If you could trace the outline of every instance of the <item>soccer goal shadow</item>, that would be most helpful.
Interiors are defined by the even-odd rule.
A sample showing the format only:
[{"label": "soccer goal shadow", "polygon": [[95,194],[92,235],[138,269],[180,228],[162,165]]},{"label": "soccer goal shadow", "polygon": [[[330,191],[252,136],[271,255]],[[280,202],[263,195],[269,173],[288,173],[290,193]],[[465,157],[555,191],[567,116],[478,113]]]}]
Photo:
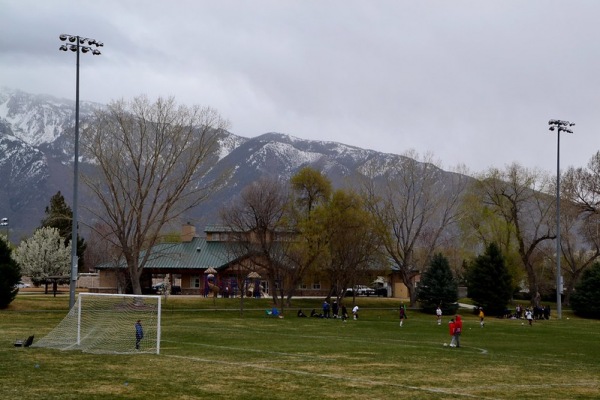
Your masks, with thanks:
[{"label": "soccer goal shadow", "polygon": [[34,335],[30,335],[26,340],[21,340],[17,339],[14,344],[14,347],[30,347],[32,344],[34,339]]}]

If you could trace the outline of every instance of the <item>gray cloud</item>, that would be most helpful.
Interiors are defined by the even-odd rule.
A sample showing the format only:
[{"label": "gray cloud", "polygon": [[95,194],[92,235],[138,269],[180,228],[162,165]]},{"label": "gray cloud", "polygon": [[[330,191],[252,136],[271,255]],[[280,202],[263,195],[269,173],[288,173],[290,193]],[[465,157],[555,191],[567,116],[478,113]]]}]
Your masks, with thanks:
[{"label": "gray cloud", "polygon": [[75,55],[58,52],[60,33],[88,35],[105,43],[101,57],[81,56],[81,99],[103,102],[145,94],[152,97],[173,95],[181,103],[211,105],[231,121],[233,133],[249,137],[273,130],[308,139],[330,140],[386,152],[401,153],[413,148],[422,153],[430,151],[448,168],[461,162],[474,171],[515,162],[555,173],[556,164],[556,136],[547,130],[547,120],[554,118],[576,121],[575,134],[561,138],[561,165],[583,166],[599,148],[594,131],[594,112],[599,106],[598,84],[600,28],[595,20],[600,4],[592,1],[407,1],[298,0],[212,1],[55,0],[49,3],[29,0],[0,0],[0,85],[74,99]]}]

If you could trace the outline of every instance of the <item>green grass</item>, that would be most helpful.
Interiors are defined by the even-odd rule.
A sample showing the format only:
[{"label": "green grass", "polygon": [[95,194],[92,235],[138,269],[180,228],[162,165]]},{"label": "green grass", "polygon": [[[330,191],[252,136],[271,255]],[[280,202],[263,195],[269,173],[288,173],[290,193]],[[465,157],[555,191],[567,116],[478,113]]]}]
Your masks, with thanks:
[{"label": "green grass", "polygon": [[[565,311],[561,320],[540,321],[529,327],[516,320],[504,320],[487,317],[485,328],[480,329],[477,317],[462,309],[465,320],[460,350],[442,346],[449,339],[446,316],[442,326],[436,326],[435,317],[411,311],[403,328],[398,327],[397,308],[399,301],[390,299],[360,299],[361,312],[358,322],[295,317],[295,309],[286,312],[283,319],[264,317],[269,301],[246,299],[244,317],[236,309],[240,300],[171,297],[163,305],[163,328],[160,355],[102,355],[34,348],[14,348],[13,341],[34,333],[38,338],[47,333],[67,314],[68,296],[19,295],[8,310],[0,311],[0,398],[39,399],[203,399],[545,399],[600,399],[600,321],[578,319]],[[308,311],[321,305],[319,299],[297,299],[292,306]]]}]

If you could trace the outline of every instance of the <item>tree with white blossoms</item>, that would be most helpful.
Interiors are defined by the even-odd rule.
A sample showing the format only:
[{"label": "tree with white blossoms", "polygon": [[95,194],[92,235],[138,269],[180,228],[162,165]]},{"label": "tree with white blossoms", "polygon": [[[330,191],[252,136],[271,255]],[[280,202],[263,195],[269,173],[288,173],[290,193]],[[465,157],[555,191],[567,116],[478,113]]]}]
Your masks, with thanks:
[{"label": "tree with white blossoms", "polygon": [[64,239],[60,235],[59,230],[55,228],[45,227],[36,230],[32,237],[22,241],[14,253],[14,258],[21,266],[23,275],[30,276],[33,282],[44,282],[48,277],[67,276],[70,271],[70,262],[71,244],[65,246]]}]

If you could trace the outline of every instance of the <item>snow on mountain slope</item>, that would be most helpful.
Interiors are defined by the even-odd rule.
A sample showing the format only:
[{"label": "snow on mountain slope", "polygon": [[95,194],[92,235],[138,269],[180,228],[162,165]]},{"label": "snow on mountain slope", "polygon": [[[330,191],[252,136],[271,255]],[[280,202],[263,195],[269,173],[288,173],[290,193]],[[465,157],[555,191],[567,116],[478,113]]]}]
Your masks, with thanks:
[{"label": "snow on mountain slope", "polygon": [[[73,101],[60,99],[45,95],[35,95],[12,89],[0,88],[0,180],[0,217],[11,218],[11,239],[29,235],[38,226],[50,199],[57,191],[61,192],[69,204],[72,197],[72,170],[74,119],[75,105]],[[229,179],[223,187],[200,206],[190,211],[185,217],[202,229],[203,225],[218,222],[219,209],[238,194],[247,185],[266,176],[274,177],[285,183],[303,167],[310,166],[326,174],[336,188],[347,185],[351,176],[364,176],[368,171],[383,174],[388,167],[402,161],[406,157],[381,153],[334,142],[304,140],[280,133],[268,133],[252,138],[246,138],[224,131],[219,137],[219,148],[213,159],[215,164],[211,166],[208,180],[228,174]],[[80,118],[83,123],[100,104],[80,102]],[[80,187],[80,217],[85,226],[85,206],[88,201],[86,192]],[[82,158],[80,164],[81,171],[93,169],[94,165]],[[200,187],[208,182],[197,182]]]},{"label": "snow on mountain slope", "polygon": [[[0,93],[0,119],[4,120],[10,124],[14,136],[31,146],[37,146],[54,142],[64,133],[65,129],[73,124],[75,117],[75,105],[73,101],[59,99],[44,95],[33,95],[16,90],[1,88]],[[80,102],[80,118],[87,116],[99,105],[88,102]]]}]

